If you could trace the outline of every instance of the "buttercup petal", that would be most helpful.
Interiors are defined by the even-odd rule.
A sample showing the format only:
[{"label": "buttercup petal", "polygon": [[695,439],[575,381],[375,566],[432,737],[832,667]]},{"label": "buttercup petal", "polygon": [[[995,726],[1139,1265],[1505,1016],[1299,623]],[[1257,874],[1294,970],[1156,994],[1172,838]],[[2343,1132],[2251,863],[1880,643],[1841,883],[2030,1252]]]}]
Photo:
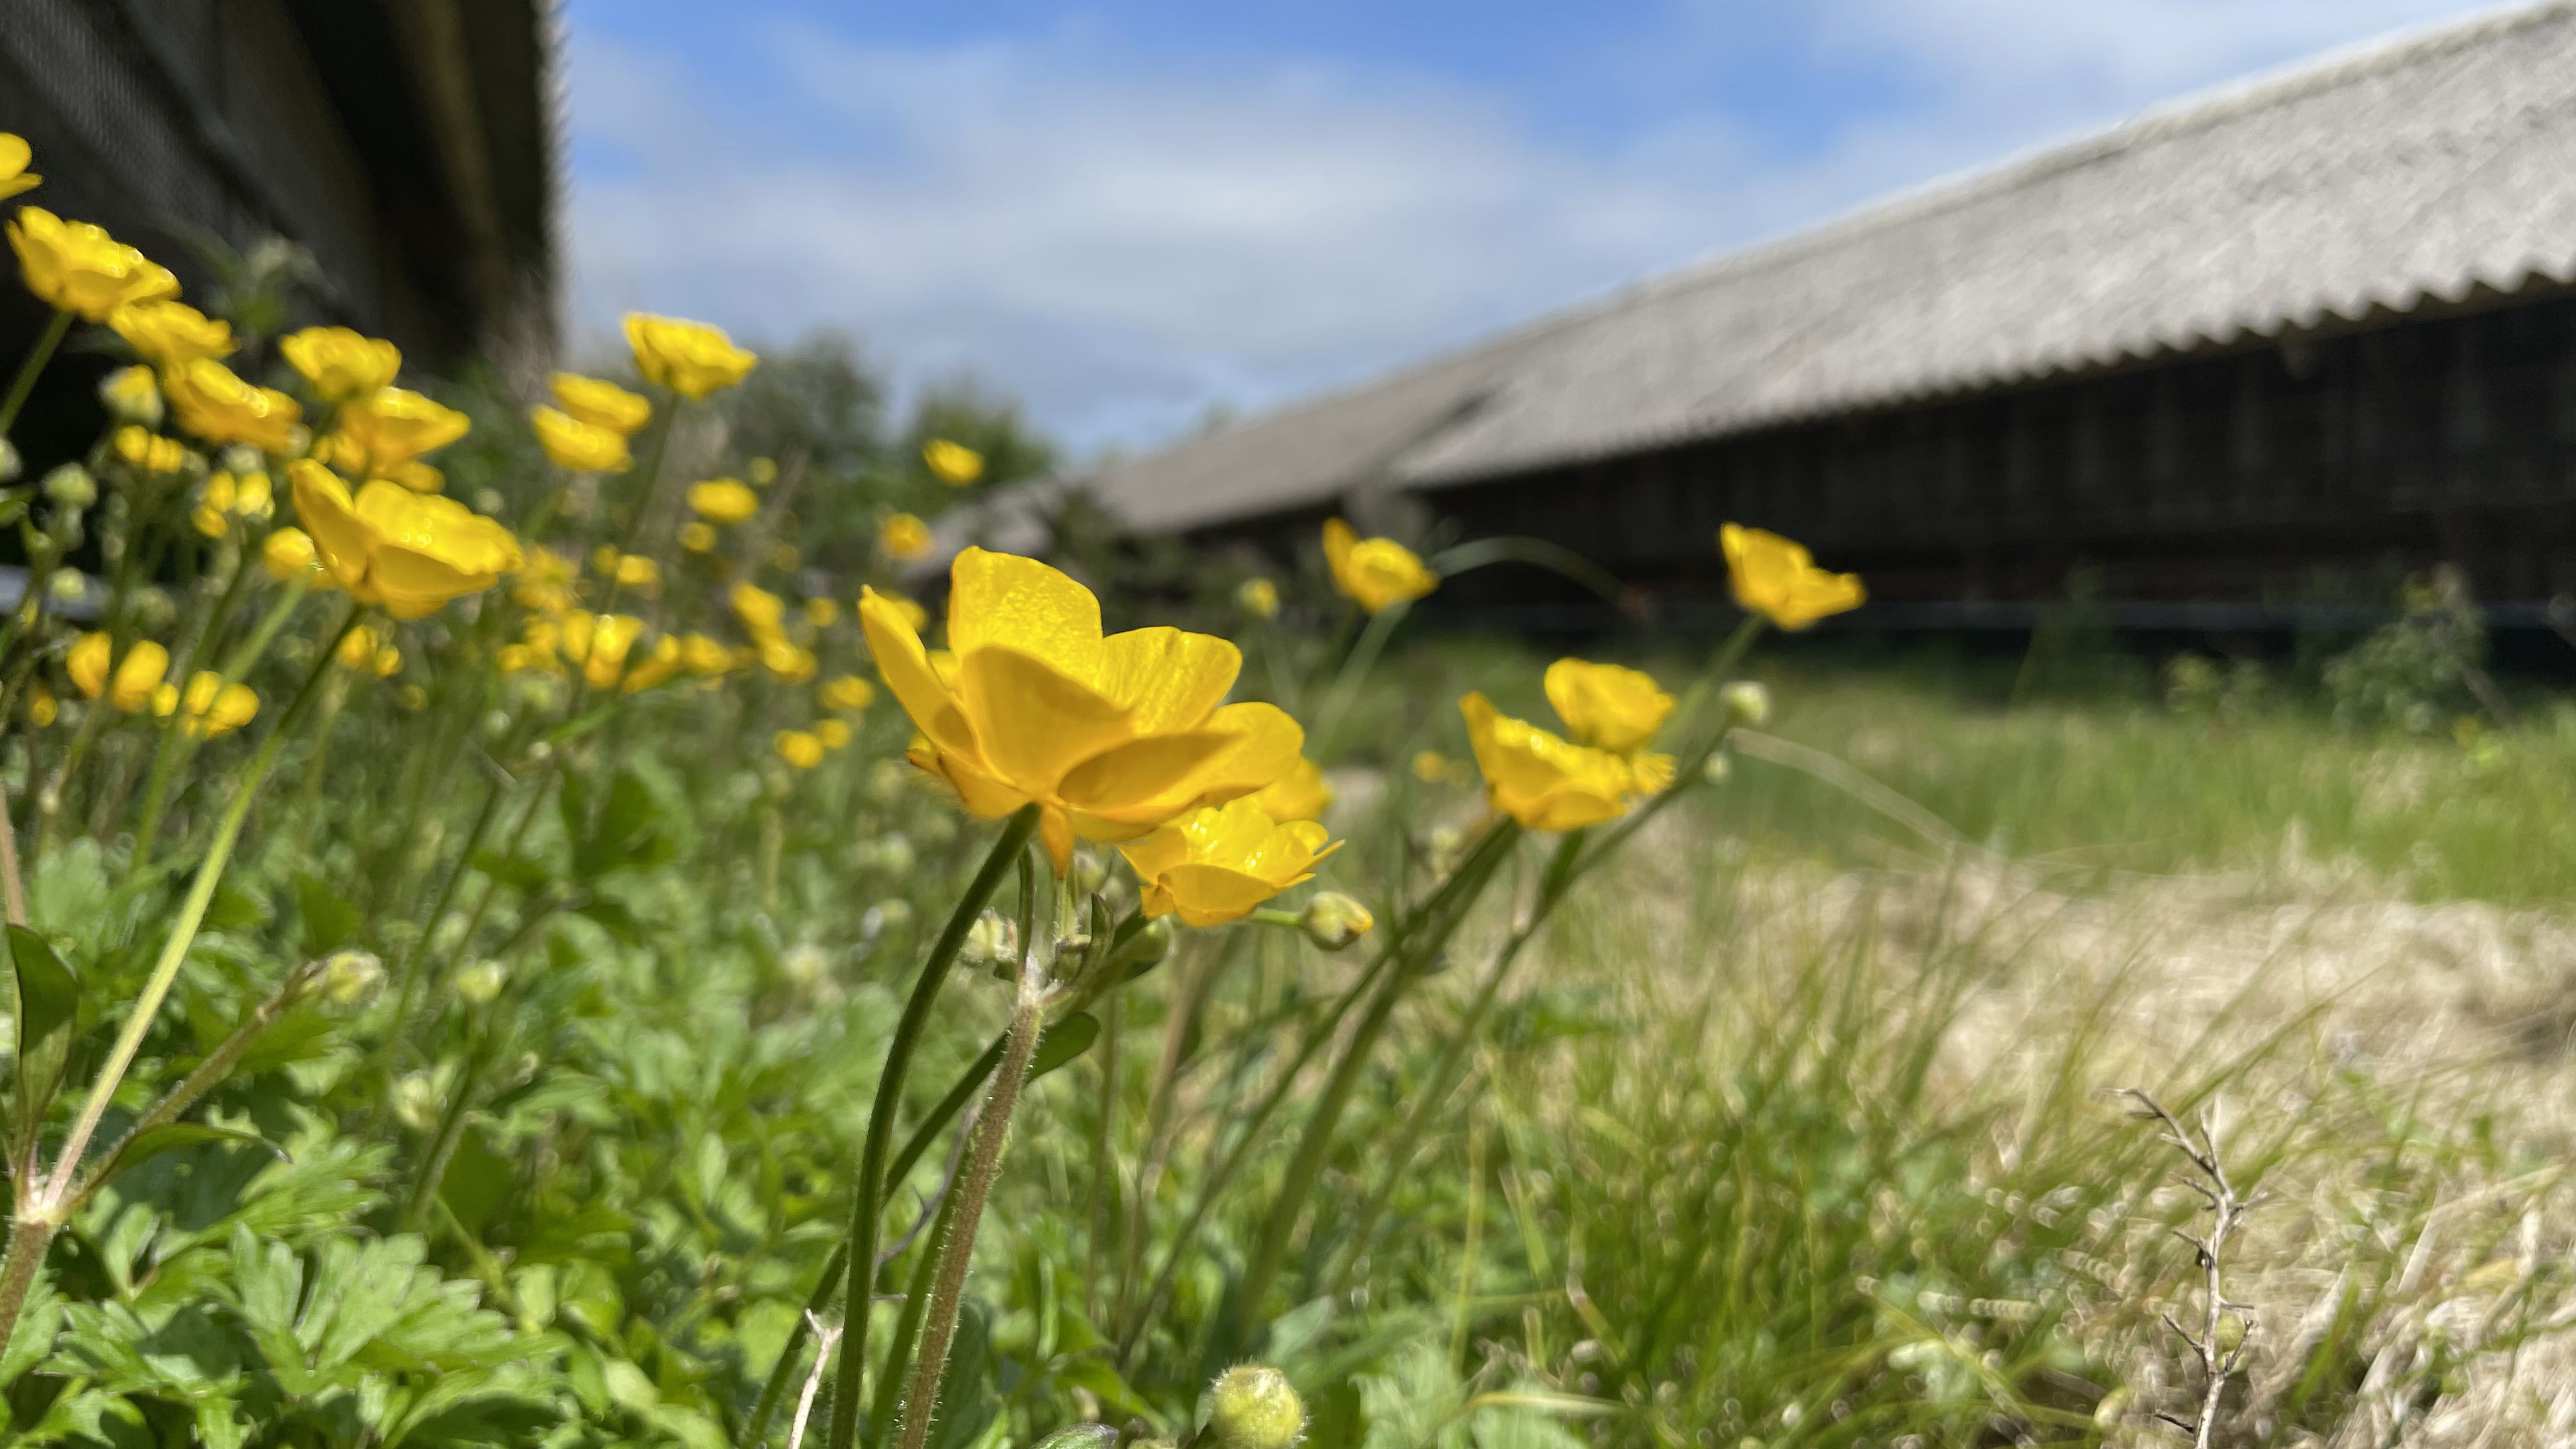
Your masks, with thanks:
[{"label": "buttercup petal", "polygon": [[1241,653],[1229,640],[1164,626],[1124,632],[1104,640],[1100,685],[1103,693],[1133,712],[1138,733],[1187,728],[1208,716],[1224,698],[1240,671]]},{"label": "buttercup petal", "polygon": [[1126,712],[1078,678],[1071,677],[1049,662],[1013,648],[991,645],[960,655],[958,695],[985,764],[994,775],[1036,795],[1049,794],[1074,767],[1130,737]]},{"label": "buttercup petal", "polygon": [[1098,689],[1104,647],[1097,597],[1072,578],[1036,560],[969,547],[952,563],[947,647],[962,659],[986,646],[1003,645],[1051,665],[1057,672]]}]

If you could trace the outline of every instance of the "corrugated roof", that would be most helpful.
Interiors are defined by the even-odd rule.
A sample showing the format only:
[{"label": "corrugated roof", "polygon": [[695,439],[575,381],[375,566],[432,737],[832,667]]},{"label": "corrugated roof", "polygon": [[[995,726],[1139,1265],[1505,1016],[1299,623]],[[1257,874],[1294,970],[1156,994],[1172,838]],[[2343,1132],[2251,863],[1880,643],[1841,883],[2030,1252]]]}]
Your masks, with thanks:
[{"label": "corrugated roof", "polygon": [[1321,503],[1357,487],[1457,482],[2151,356],[2529,283],[2576,281],[2576,0],[2554,0],[2365,46],[2148,112],[2103,134],[1892,199],[1832,224],[1654,280],[1450,356],[1104,469],[1091,483],[1102,501],[1139,529],[1176,529]]}]

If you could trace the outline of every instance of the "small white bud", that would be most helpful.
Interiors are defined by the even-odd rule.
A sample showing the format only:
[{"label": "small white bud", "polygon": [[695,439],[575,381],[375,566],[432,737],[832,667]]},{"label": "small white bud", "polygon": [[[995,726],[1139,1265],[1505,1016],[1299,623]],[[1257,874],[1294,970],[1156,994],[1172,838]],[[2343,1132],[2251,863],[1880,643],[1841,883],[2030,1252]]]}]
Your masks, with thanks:
[{"label": "small white bud", "polygon": [[1770,697],[1765,686],[1753,681],[1736,681],[1725,685],[1721,691],[1721,699],[1729,717],[1738,724],[1758,725],[1767,720],[1771,710]]},{"label": "small white bud", "polygon": [[507,969],[497,960],[485,959],[458,972],[454,985],[455,994],[469,1005],[478,1007],[488,1005],[497,998],[507,981]]}]

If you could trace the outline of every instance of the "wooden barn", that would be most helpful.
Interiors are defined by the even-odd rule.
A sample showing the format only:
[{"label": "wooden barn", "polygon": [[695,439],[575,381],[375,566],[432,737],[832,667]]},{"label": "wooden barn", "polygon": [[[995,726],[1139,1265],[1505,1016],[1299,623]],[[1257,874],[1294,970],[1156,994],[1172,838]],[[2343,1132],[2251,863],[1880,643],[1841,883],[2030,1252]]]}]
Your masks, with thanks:
[{"label": "wooden barn", "polygon": [[[557,20],[550,0],[10,0],[0,6],[0,129],[28,138],[45,184],[22,202],[103,225],[174,269],[193,293],[215,282],[201,244],[210,240],[239,253],[272,236],[296,244],[312,259],[309,294],[333,319],[391,338],[432,367],[496,353],[506,359],[548,355],[554,344],[560,112],[555,69]],[[14,285],[0,288],[0,357],[16,358],[45,320],[35,302]],[[65,405],[84,399],[87,383],[75,364],[47,379]],[[38,401],[30,426],[56,411]]]},{"label": "wooden barn", "polygon": [[[2368,46],[2168,106],[2096,136],[1886,201],[1833,224],[1682,270],[1383,378],[1103,468],[1080,482],[1129,529],[1285,550],[1311,546],[1313,523],[1334,509],[1562,541],[1608,565],[1684,620],[1721,610],[1725,583],[1710,540],[1724,519],[1766,526],[1811,543],[1824,563],[1866,573],[1877,600],[1854,623],[2023,626],[2083,568],[2115,622],[2241,627],[2290,622],[2340,584],[2453,561],[2502,622],[2531,621],[2576,582],[2576,6],[2561,0]],[[1527,579],[1460,589],[1454,601],[1580,618],[1580,607]]]}]

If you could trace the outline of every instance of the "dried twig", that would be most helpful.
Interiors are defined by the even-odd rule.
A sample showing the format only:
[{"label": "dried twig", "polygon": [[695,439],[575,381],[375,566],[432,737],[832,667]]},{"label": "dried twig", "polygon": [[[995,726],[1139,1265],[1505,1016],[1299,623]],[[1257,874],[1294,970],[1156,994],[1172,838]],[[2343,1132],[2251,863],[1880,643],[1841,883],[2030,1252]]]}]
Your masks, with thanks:
[{"label": "dried twig", "polygon": [[[2197,1175],[2183,1181],[2204,1199],[2213,1220],[2205,1237],[2175,1227],[2174,1236],[2192,1246],[2203,1275],[2204,1311],[2201,1329],[2197,1336],[2169,1314],[2160,1315],[2170,1331],[2192,1349],[2203,1370],[2204,1386],[2198,1419],[2189,1421],[2161,1412],[2154,1416],[2193,1437],[2195,1449],[2211,1449],[2226,1383],[2243,1368],[2253,1324],[2250,1307],[2224,1298],[2223,1265],[2227,1242],[2264,1194],[2240,1195],[2219,1156],[2214,1112],[2203,1109],[2196,1135],[2148,1092],[2132,1088],[2120,1092],[2133,1102],[2132,1115],[2159,1123],[2165,1141],[2183,1156]],[[2220,1343],[2223,1323],[2230,1312],[2235,1313],[2240,1331],[2232,1345]]]},{"label": "dried twig", "polygon": [[816,1340],[816,1353],[813,1365],[802,1388],[791,1423],[787,1449],[801,1449],[801,1440],[834,1348],[843,1331],[840,1324],[826,1324],[809,1309],[804,1316]]}]

